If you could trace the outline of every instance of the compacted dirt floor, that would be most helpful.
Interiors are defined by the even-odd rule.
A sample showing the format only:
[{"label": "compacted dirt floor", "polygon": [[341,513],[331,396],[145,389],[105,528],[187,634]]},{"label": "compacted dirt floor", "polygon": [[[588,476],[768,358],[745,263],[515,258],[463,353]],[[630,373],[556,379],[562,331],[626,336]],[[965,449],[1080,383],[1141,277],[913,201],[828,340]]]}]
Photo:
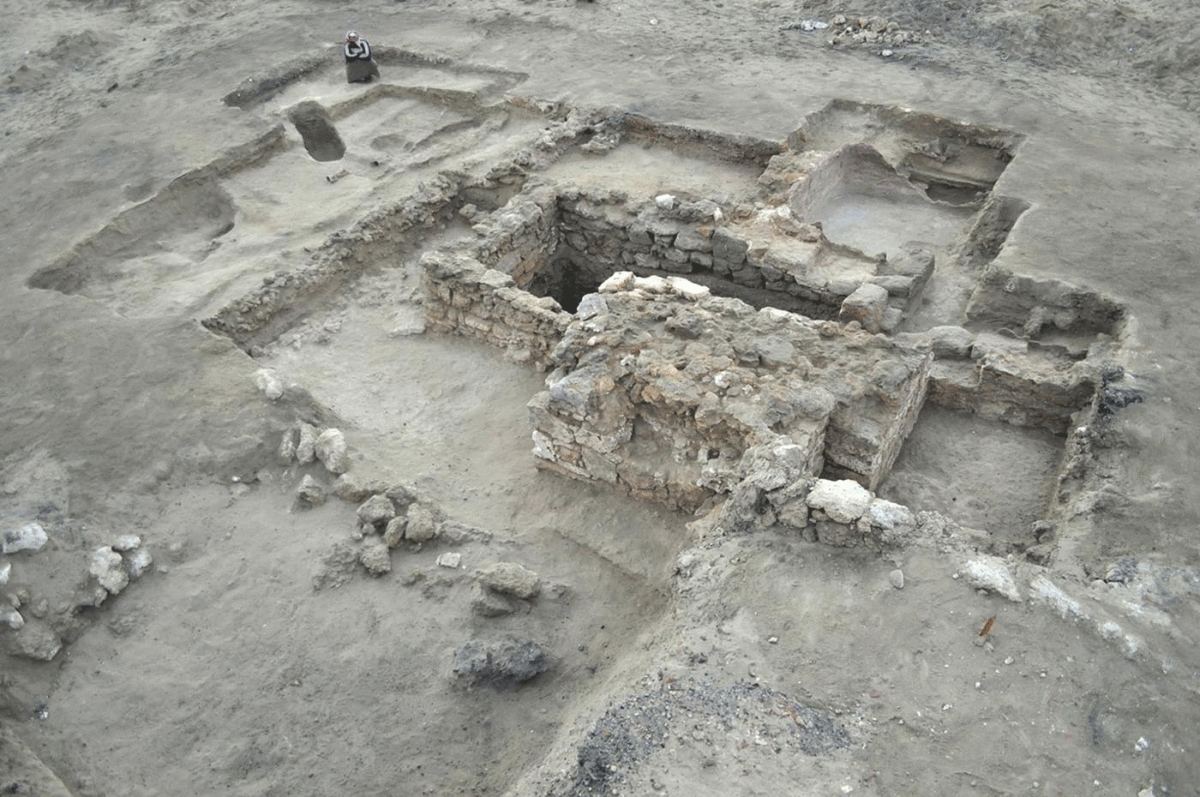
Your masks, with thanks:
[{"label": "compacted dirt floor", "polygon": [[[863,2],[476,0],[381,2],[134,0],[95,2],[0,0],[0,304],[0,529],[9,547],[36,522],[47,541],[0,558],[0,627],[0,791],[21,794],[766,795],[1200,795],[1200,366],[1200,11],[1188,2]],[[1043,570],[1010,555],[1024,579],[1016,591],[979,581],[961,549],[842,550],[775,532],[704,537],[680,514],[534,469],[526,405],[546,375],[478,341],[424,331],[419,255],[471,233],[457,216],[412,237],[242,346],[199,323],[290,270],[373,211],[425,193],[442,172],[475,176],[532,144],[558,108],[605,109],[723,135],[782,141],[834,100],[905,108],[1016,133],[1021,142],[994,192],[1027,203],[996,257],[1006,269],[1102,292],[1129,307],[1122,365],[1139,398],[1108,424],[1076,495],[1055,497],[1064,438],[928,408],[879,494],[920,511],[937,511],[1006,544],[1055,527]],[[380,484],[441,520],[441,537],[390,551],[390,572],[372,576],[357,563],[357,500],[298,500],[303,477],[325,474],[279,454],[280,440],[300,421],[345,433],[352,484]],[[548,176],[646,196],[669,192],[728,200],[753,193],[758,170],[657,147],[620,147],[602,161],[569,154]],[[154,562],[118,594],[97,601],[92,552],[134,534]],[[352,27],[376,45],[386,95],[344,83],[338,45]],[[475,574],[494,563],[516,563],[539,576],[537,597],[489,597]],[[341,143],[303,141],[287,113],[308,98],[332,109]],[[911,322],[926,329],[963,298],[961,275],[944,274]],[[837,219],[861,245],[906,234],[905,219]]]}]

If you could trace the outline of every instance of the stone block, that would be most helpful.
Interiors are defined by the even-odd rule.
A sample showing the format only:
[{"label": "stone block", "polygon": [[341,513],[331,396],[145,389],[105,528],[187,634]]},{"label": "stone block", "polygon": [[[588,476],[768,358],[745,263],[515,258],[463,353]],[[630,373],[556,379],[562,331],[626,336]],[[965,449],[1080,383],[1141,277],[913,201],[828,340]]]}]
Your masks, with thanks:
[{"label": "stone block", "polygon": [[713,258],[727,264],[732,268],[744,262],[749,248],[749,243],[735,236],[724,228],[719,227],[713,230],[710,240]]},{"label": "stone block", "polygon": [[957,359],[966,359],[970,357],[974,336],[970,331],[958,326],[936,326],[928,331],[934,356],[938,358]]},{"label": "stone block", "polygon": [[858,287],[842,302],[839,318],[843,323],[857,320],[866,331],[874,333],[880,331],[887,305],[889,293],[883,286],[867,283]]},{"label": "stone block", "polygon": [[874,498],[872,494],[855,481],[847,480],[832,481],[818,478],[806,498],[806,503],[810,508],[822,510],[834,523],[847,524],[854,523],[864,514]]}]

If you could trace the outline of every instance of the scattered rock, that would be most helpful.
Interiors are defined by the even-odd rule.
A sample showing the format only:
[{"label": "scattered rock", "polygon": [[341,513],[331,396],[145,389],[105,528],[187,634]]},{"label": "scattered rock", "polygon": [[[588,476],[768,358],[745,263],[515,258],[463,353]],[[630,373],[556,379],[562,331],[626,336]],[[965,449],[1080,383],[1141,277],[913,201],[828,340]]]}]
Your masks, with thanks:
[{"label": "scattered rock", "polygon": [[368,538],[364,543],[359,554],[359,560],[370,575],[378,577],[391,572],[390,548],[380,538]]},{"label": "scattered rock", "polygon": [[334,544],[330,550],[322,560],[321,566],[313,578],[313,588],[318,591],[326,587],[337,588],[348,582],[353,576],[360,562],[358,547],[350,542],[344,541]]},{"label": "scattered rock", "polygon": [[27,620],[22,627],[11,636],[11,647],[14,655],[39,661],[50,661],[56,656],[62,646],[61,638],[46,624],[37,620]]},{"label": "scattered rock", "polygon": [[12,567],[11,562],[7,562],[0,563],[0,586],[3,586],[7,584],[10,576]]},{"label": "scattered rock", "polygon": [[917,531],[917,519],[908,507],[876,497],[863,514],[861,522],[865,521],[880,543],[890,546],[902,546],[908,543]]},{"label": "scattered rock", "polygon": [[541,587],[540,579],[536,573],[518,564],[509,562],[499,562],[477,570],[477,575],[483,585],[493,591],[523,599],[535,598]]},{"label": "scattered rock", "polygon": [[0,606],[0,624],[4,625],[13,630],[18,630],[24,626],[25,622],[23,617],[17,609],[11,606]]},{"label": "scattered rock", "polygon": [[263,368],[256,371],[255,376],[255,383],[257,387],[269,400],[274,401],[282,397],[284,393],[284,389],[282,384],[276,375],[272,370]]},{"label": "scattered rock", "polygon": [[438,533],[437,523],[431,510],[425,504],[417,503],[408,508],[408,519],[405,538],[410,541],[419,543],[428,541],[437,537]]},{"label": "scattered rock", "polygon": [[340,430],[331,428],[324,431],[317,438],[314,445],[315,456],[321,461],[330,473],[339,474],[346,472],[349,468],[348,448],[343,434]]},{"label": "scattered rock", "polygon": [[515,613],[523,602],[518,601],[505,595],[493,591],[480,584],[476,584],[473,590],[470,605],[472,613],[485,618],[492,618]]},{"label": "scattered rock", "polygon": [[124,558],[125,567],[131,579],[139,579],[153,564],[153,557],[148,548],[140,548]]},{"label": "scattered rock", "polygon": [[448,520],[441,522],[438,526],[438,537],[447,544],[454,545],[461,545],[474,542],[489,543],[493,536],[490,531],[457,521]]},{"label": "scattered rock", "polygon": [[963,569],[964,574],[968,583],[975,588],[997,593],[1012,601],[1019,602],[1021,598],[1020,592],[1013,576],[1004,562],[996,557],[982,557],[967,562]]},{"label": "scattered rock", "polygon": [[529,681],[549,669],[549,664],[541,646],[532,641],[511,637],[500,641],[486,644],[479,641],[471,641],[456,651],[453,657],[453,674],[457,680],[469,686],[485,685],[501,690]]},{"label": "scattered rock", "polygon": [[[389,489],[387,484],[380,480],[367,480],[359,474],[349,472],[340,475],[334,483],[332,490],[335,496],[350,503],[361,503],[374,494],[382,493],[387,494]],[[396,498],[389,494],[392,499]]]},{"label": "scattered rock", "polygon": [[23,551],[39,551],[48,541],[48,536],[39,523],[31,522],[14,529],[4,530],[2,543],[0,543],[0,553],[7,554]]},{"label": "scattered rock", "polygon": [[833,481],[818,479],[806,498],[806,502],[809,507],[822,510],[833,521],[845,524],[853,523],[863,515],[872,501],[872,494],[855,481],[849,480]]},{"label": "scattered rock", "polygon": [[970,331],[958,326],[938,326],[928,330],[934,355],[938,358],[955,359],[969,359],[974,337]]},{"label": "scattered rock", "polygon": [[460,566],[461,560],[461,554],[456,552],[445,552],[438,556],[436,560],[437,565],[445,568],[456,569]]},{"label": "scattered rock", "polygon": [[309,424],[305,423],[300,423],[298,429],[298,439],[295,450],[295,456],[298,463],[302,465],[309,464],[315,460],[315,446],[318,435],[316,428]]},{"label": "scattered rock", "polygon": [[119,593],[129,584],[129,574],[125,568],[121,555],[108,546],[103,546],[93,551],[89,564],[89,572],[107,592],[114,595]]},{"label": "scattered rock", "polygon": [[283,432],[277,452],[280,463],[284,465],[290,465],[297,454],[297,429],[293,428],[289,428]]},{"label": "scattered rock", "polygon": [[894,588],[898,589],[903,589],[905,582],[904,572],[900,569],[895,569],[889,572],[888,577],[889,581]]},{"label": "scattered rock", "polygon": [[123,553],[135,550],[141,546],[143,540],[137,535],[130,534],[126,535],[122,535],[115,540],[111,545],[112,550]]},{"label": "scattered rock", "polygon": [[297,491],[293,507],[299,510],[309,509],[323,504],[327,498],[326,486],[319,480],[310,474],[306,474],[302,479]]},{"label": "scattered rock", "polygon": [[396,515],[396,509],[392,501],[385,495],[378,494],[369,498],[358,507],[357,512],[358,519],[363,525],[376,528],[391,521]]},{"label": "scattered rock", "polygon": [[382,538],[385,544],[390,548],[398,547],[404,538],[408,522],[408,517],[401,515],[393,518],[387,522]]},{"label": "scattered rock", "polygon": [[838,320],[843,322],[858,321],[866,331],[873,333],[879,332],[887,306],[888,291],[880,285],[864,283],[843,300]]}]

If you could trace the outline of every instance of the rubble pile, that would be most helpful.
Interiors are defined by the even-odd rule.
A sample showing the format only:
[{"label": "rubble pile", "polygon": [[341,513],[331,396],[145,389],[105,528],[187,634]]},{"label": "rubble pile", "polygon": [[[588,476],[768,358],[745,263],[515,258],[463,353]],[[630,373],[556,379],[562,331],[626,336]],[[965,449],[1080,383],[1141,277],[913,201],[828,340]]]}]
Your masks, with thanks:
[{"label": "rubble pile", "polygon": [[758,311],[740,301],[712,296],[706,288],[679,278],[638,278],[627,272],[616,274],[584,301],[553,356],[557,367],[547,379],[549,388],[529,403],[537,466],[580,478],[605,482],[636,497],[691,511],[728,492],[741,480],[746,453],[758,446],[788,446],[800,476],[839,472],[873,489],[889,470],[921,407],[932,357],[929,346],[903,344],[862,331],[857,325],[815,321],[771,308]]}]

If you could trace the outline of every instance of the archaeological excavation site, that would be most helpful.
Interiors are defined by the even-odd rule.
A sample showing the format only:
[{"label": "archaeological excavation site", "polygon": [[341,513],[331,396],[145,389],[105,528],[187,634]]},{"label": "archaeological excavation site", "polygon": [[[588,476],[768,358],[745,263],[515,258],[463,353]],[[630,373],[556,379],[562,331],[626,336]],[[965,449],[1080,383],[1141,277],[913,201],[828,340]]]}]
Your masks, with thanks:
[{"label": "archaeological excavation site", "polygon": [[[577,91],[553,91],[568,56],[528,56],[534,26],[499,0],[478,13],[488,32],[469,46],[440,31],[468,12],[433,2],[402,5],[431,27],[420,36],[381,12],[377,81],[348,84],[336,48],[309,40],[236,63],[206,48],[207,86],[181,84],[178,137],[118,184],[119,202],[80,205],[72,235],[30,249],[13,287],[71,332],[36,356],[79,377],[37,377],[39,413],[64,400],[58,422],[17,411],[4,471],[0,622],[0,789],[19,794],[687,794],[1198,794],[1194,773],[1199,573],[1190,543],[1164,542],[1163,529],[1187,522],[1184,457],[1142,460],[1144,449],[1186,450],[1162,337],[1171,313],[1123,236],[1147,242],[1154,204],[1127,197],[1117,233],[1102,192],[1076,193],[1120,148],[1086,157],[1019,94],[974,103],[872,76],[900,69],[954,86],[935,32],[901,22],[836,14],[776,26],[776,35],[818,42],[789,62],[828,80],[813,91],[763,56],[780,87],[736,100],[679,72],[679,95],[636,92],[657,82],[611,64],[630,87],[580,75]],[[106,89],[114,108],[179,67],[157,64]],[[609,14],[601,4],[553,7],[551,29],[582,36],[572,13]],[[98,57],[112,33],[61,39]],[[54,337],[31,326],[12,338],[19,353]]]}]

